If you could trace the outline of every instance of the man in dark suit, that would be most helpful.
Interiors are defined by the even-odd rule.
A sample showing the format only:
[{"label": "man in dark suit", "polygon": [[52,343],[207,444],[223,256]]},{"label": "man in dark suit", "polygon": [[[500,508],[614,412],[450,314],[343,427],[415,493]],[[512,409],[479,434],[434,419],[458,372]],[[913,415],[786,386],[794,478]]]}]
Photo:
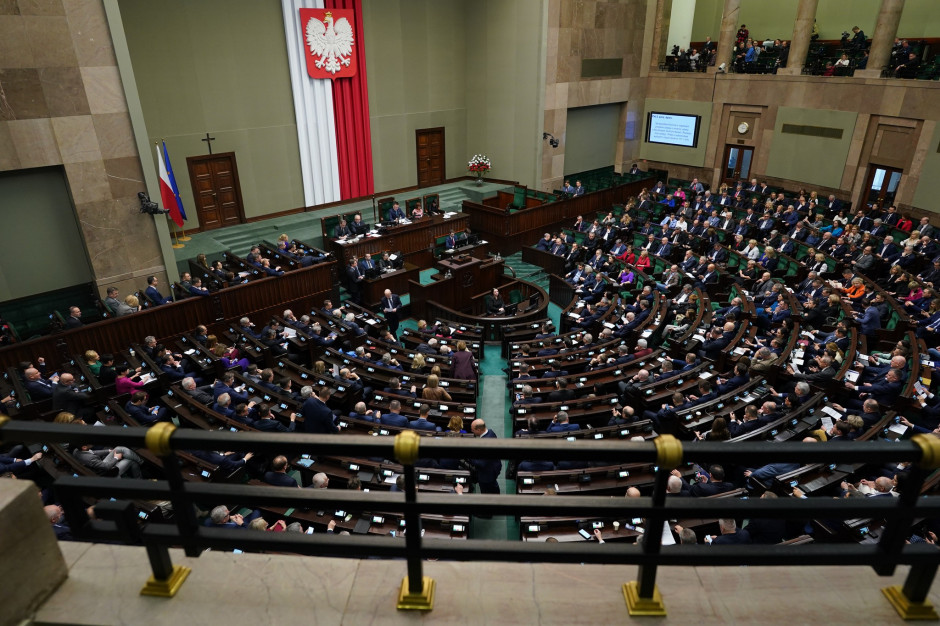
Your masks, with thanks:
[{"label": "man in dark suit", "polygon": [[709,467],[707,473],[703,471],[697,474],[698,482],[689,486],[688,483],[676,469],[672,471],[672,476],[678,476],[688,488],[689,495],[693,497],[703,497],[712,496],[729,491],[731,491],[735,488],[732,483],[724,481],[725,477],[725,472],[722,466],[716,464]]},{"label": "man in dark suit", "polygon": [[124,447],[118,447],[111,449],[93,450],[88,444],[73,451],[73,456],[83,465],[100,475],[104,475],[116,467],[118,477],[140,478],[142,476],[141,469],[141,458],[133,451]]},{"label": "man in dark suit", "polygon": [[397,221],[403,219],[406,217],[404,212],[401,208],[399,202],[395,201],[389,213],[388,217],[390,221]]},{"label": "man in dark suit", "polygon": [[86,409],[84,404],[91,399],[89,394],[79,391],[74,385],[74,378],[72,374],[68,373],[63,373],[59,378],[58,382],[53,384],[52,399],[52,408],[56,411],[65,411],[83,417],[90,417],[91,413],[90,409]]},{"label": "man in dark suit", "polygon": [[158,279],[154,276],[147,276],[147,282],[148,286],[145,291],[146,295],[153,301],[155,305],[159,305],[172,302],[172,298],[163,296],[157,289]]},{"label": "man in dark suit", "polygon": [[379,421],[384,425],[406,428],[410,426],[410,423],[408,419],[400,413],[401,409],[401,403],[397,400],[392,400],[389,404],[389,411],[382,414]]},{"label": "man in dark suit", "polygon": [[494,288],[490,294],[485,297],[485,309],[487,315],[501,315],[505,313],[505,305],[501,297],[497,288]]},{"label": "man in dark suit", "polygon": [[[457,245],[457,240],[454,231],[451,231],[447,238],[445,240],[445,249],[450,250],[454,249]],[[541,241],[538,243],[540,244],[543,242]],[[547,250],[547,248],[542,248]],[[549,242],[550,244],[550,237]]]},{"label": "man in dark suit", "polygon": [[338,226],[335,227],[333,235],[335,239],[344,239],[349,237],[353,235],[353,234],[346,221],[345,220],[341,220]]},{"label": "man in dark suit", "polygon": [[83,326],[81,319],[81,311],[79,307],[75,306],[71,306],[69,309],[69,316],[65,320],[65,325],[67,329],[77,328]]},{"label": "man in dark suit", "polygon": [[141,425],[145,426],[149,426],[165,418],[167,410],[165,407],[159,407],[147,408],[146,403],[148,396],[146,392],[138,390],[133,393],[124,408],[128,415]]},{"label": "man in dark suit", "polygon": [[346,286],[352,300],[356,303],[361,303],[361,293],[362,289],[361,285],[365,278],[365,276],[358,265],[354,257],[349,259],[347,267],[345,270],[346,278]]},{"label": "man in dark suit", "polygon": [[230,452],[225,454],[219,452],[202,450],[190,450],[189,453],[196,457],[213,465],[217,466],[219,470],[228,474],[237,470],[245,466],[247,462],[253,457],[253,453]]},{"label": "man in dark suit", "polygon": [[333,413],[326,404],[333,390],[323,385],[315,396],[311,387],[304,387],[301,391],[301,395],[305,400],[301,407],[301,414],[304,419],[304,431],[312,434],[332,434],[340,432],[340,427],[334,424]]},{"label": "man in dark suit", "polygon": [[749,534],[746,530],[737,529],[736,522],[733,518],[723,518],[719,520],[719,527],[722,534],[715,536],[711,536],[711,545],[717,545],[748,544],[753,543]]},{"label": "man in dark suit", "polygon": [[[475,468],[478,485],[481,493],[500,494],[500,488],[497,481],[502,471],[502,462],[498,459],[474,459],[469,462]],[[471,431],[474,436],[482,439],[489,438],[497,438],[497,435],[486,427],[485,421],[481,419],[475,419],[471,425]]]},{"label": "man in dark suit", "polygon": [[38,369],[30,367],[24,371],[25,385],[27,391],[30,395],[31,400],[35,402],[53,397],[54,383],[58,381],[58,377],[53,377],[51,382],[43,377]]},{"label": "man in dark suit", "polygon": [[552,423],[548,427],[545,432],[549,433],[562,432],[568,432],[580,430],[580,426],[577,424],[573,424],[569,423],[569,416],[567,412],[563,411],[559,411],[555,416]]},{"label": "man in dark suit", "polygon": [[555,382],[556,389],[548,394],[548,402],[560,402],[572,400],[575,398],[575,392],[569,388],[569,384],[567,379],[563,377],[558,377]]},{"label": "man in dark suit", "polygon": [[358,265],[360,272],[364,275],[368,277],[373,274],[377,272],[377,267],[376,263],[372,259],[370,253],[366,253],[364,257],[359,261]]},{"label": "man in dark suit", "polygon": [[353,235],[363,235],[369,231],[368,225],[362,220],[362,216],[360,214],[356,214],[353,223],[349,224],[349,228]]},{"label": "man in dark suit", "polygon": [[409,423],[410,428],[418,430],[435,431],[440,431],[443,429],[427,419],[430,409],[429,405],[423,403],[419,408],[419,417]]},{"label": "man in dark suit", "polygon": [[264,432],[294,432],[296,428],[296,423],[297,413],[290,413],[290,426],[285,426],[279,421],[275,417],[272,412],[270,404],[262,404],[258,406],[257,418],[253,425],[255,429]]},{"label": "man in dark suit", "polygon": [[402,306],[402,302],[397,294],[393,294],[389,288],[384,291],[384,296],[381,302],[381,306],[390,332],[397,337],[397,332],[399,325],[399,311]]},{"label": "man in dark suit", "polygon": [[264,482],[271,485],[283,487],[300,487],[295,479],[287,474],[288,462],[287,458],[283,455],[279,455],[272,460],[271,465],[271,470],[265,473],[263,477]]}]

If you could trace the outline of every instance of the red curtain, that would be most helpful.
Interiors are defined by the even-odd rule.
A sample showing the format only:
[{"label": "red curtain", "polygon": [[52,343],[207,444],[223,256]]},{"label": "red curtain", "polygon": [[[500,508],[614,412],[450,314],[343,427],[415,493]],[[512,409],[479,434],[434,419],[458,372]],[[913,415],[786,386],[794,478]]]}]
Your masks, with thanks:
[{"label": "red curtain", "polygon": [[356,76],[338,79],[333,81],[333,99],[341,196],[342,200],[373,195],[374,189],[365,48],[363,39],[362,0],[325,0],[324,9],[353,9],[355,16],[354,31],[356,35],[355,48],[357,63]]}]

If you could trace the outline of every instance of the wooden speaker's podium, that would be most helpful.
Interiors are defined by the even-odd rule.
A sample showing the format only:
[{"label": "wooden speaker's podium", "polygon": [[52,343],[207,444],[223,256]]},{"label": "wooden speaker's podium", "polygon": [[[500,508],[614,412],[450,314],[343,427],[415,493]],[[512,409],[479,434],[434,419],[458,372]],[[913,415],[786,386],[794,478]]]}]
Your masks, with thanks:
[{"label": "wooden speaker's podium", "polygon": [[422,286],[413,280],[409,283],[412,310],[413,314],[420,319],[425,316],[427,301],[433,301],[448,308],[467,313],[473,305],[473,297],[500,285],[504,271],[504,259],[480,259],[464,253],[453,257],[436,261],[435,265],[440,273],[432,277],[433,282]]}]

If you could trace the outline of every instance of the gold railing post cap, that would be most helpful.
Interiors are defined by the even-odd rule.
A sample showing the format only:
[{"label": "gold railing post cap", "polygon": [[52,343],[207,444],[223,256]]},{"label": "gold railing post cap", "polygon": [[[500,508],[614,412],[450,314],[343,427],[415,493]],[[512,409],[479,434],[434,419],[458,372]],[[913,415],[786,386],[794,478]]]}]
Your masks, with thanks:
[{"label": "gold railing post cap", "polygon": [[145,436],[145,445],[148,450],[154,454],[161,457],[169,456],[172,452],[170,444],[170,439],[173,433],[176,429],[176,426],[168,422],[160,422],[149,428]]},{"label": "gold railing post cap", "polygon": [[395,438],[394,443],[394,451],[396,460],[403,465],[413,465],[418,458],[418,454],[420,437],[417,433],[411,430],[401,431]]}]

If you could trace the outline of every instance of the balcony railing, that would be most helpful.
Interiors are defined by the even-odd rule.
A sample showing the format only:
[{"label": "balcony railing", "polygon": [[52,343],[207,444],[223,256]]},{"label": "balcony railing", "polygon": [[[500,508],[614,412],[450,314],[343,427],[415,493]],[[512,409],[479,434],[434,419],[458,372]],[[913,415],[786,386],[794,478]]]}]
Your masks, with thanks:
[{"label": "balcony railing", "polygon": [[[622,584],[630,615],[666,615],[656,583],[657,566],[702,565],[871,565],[880,576],[892,575],[897,565],[911,565],[905,584],[882,590],[902,617],[938,618],[926,598],[940,561],[935,545],[905,543],[915,519],[940,516],[940,496],[919,496],[930,471],[940,467],[940,438],[920,434],[908,441],[824,444],[743,442],[737,444],[697,442],[694,456],[752,467],[783,460],[800,463],[912,463],[911,473],[899,497],[839,500],[823,498],[735,499],[665,498],[669,471],[685,462],[682,443],[668,435],[646,443],[603,441],[423,438],[407,431],[393,438],[216,432],[179,429],[165,422],[151,428],[84,428],[67,425],[0,419],[0,441],[83,444],[147,449],[163,460],[166,481],[65,476],[53,484],[75,538],[90,541],[118,541],[146,546],[153,573],[142,593],[172,597],[190,571],[171,562],[168,547],[181,546],[193,558],[205,549],[274,551],[353,558],[378,557],[406,559],[408,571],[402,583],[397,608],[427,610],[433,608],[435,583],[421,570],[424,559],[620,564],[638,564],[638,580]],[[603,459],[656,464],[654,489],[650,497],[626,498],[572,496],[540,498],[530,496],[470,494],[459,496],[418,492],[414,462],[420,457],[535,460],[563,458],[578,461]],[[183,478],[175,451],[198,449],[298,455],[302,454],[394,458],[404,466],[405,493],[352,491],[188,482]],[[662,524],[682,517],[728,518],[845,519],[872,517],[887,521],[877,543],[725,546],[674,545],[662,550]],[[420,514],[644,518],[646,531],[640,548],[622,544],[522,542],[483,540],[454,541],[422,537]],[[199,525],[193,504],[223,504],[236,501],[257,506],[287,506],[317,510],[386,511],[405,515],[404,543],[400,538],[250,532]],[[140,524],[130,500],[170,500],[176,524]],[[86,498],[99,498],[93,520],[86,514]]]}]

